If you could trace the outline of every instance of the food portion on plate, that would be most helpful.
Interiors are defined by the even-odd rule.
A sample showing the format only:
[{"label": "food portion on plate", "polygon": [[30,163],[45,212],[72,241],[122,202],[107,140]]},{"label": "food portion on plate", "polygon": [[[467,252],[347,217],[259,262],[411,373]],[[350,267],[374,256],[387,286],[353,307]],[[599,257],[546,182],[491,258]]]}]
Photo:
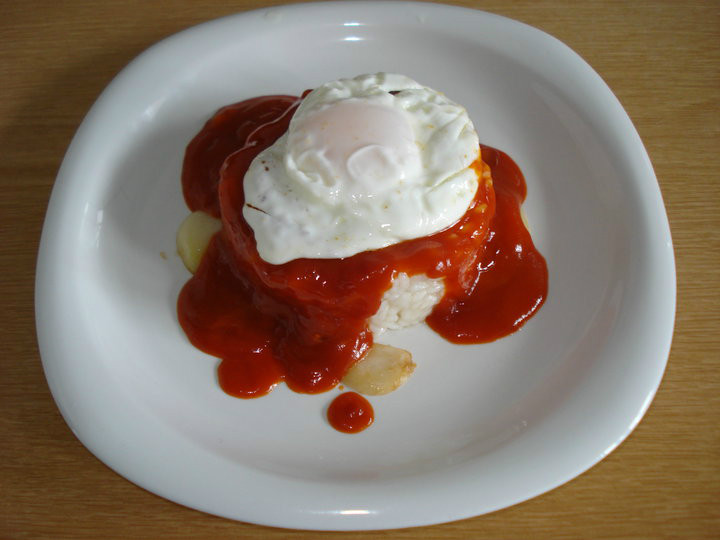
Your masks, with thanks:
[{"label": "food portion on plate", "polygon": [[[295,392],[322,393],[341,384],[365,395],[385,394],[399,388],[415,369],[411,352],[375,342],[383,332],[425,322],[437,333],[453,343],[474,344],[492,341],[518,330],[542,305],[547,293],[547,267],[524,224],[520,208],[526,194],[525,180],[516,164],[503,152],[481,145],[466,110],[443,95],[402,75],[381,73],[328,82],[300,97],[277,95],[254,98],[220,109],[187,146],[181,184],[191,214],[178,231],[178,250],[192,275],[178,298],[178,321],[196,348],[221,359],[217,377],[225,393],[244,398],[263,396],[282,380]],[[341,431],[358,432],[372,423],[372,407],[362,395],[345,393],[327,411],[331,424]],[[451,368],[453,359],[437,359]]]}]

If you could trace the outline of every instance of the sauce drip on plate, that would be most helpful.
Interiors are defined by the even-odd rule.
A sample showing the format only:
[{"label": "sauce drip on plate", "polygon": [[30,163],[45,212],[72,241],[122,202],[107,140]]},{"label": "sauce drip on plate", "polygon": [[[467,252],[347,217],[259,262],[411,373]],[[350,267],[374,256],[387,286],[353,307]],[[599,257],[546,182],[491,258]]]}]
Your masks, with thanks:
[{"label": "sauce drip on plate", "polygon": [[547,267],[522,221],[520,207],[526,195],[525,181],[517,165],[504,152],[483,146],[480,159],[474,165],[480,179],[477,195],[467,212],[455,225],[436,234],[341,259],[297,259],[281,265],[271,265],[258,256],[253,234],[242,213],[244,202],[243,179],[249,165],[261,151],[274,143],[286,130],[300,99],[290,96],[262,96],[220,109],[187,147],[182,178],[185,199],[191,211],[202,210],[222,219],[222,230],[213,238],[195,275],[184,286],[178,300],[178,320],[193,345],[221,359],[217,374],[222,389],[235,397],[250,398],[267,394],[281,380],[296,392],[319,393],[335,387],[347,371],[373,344],[367,321],[376,311],[395,274],[401,272],[445,278],[445,295],[426,320],[432,329],[451,342],[468,344],[492,341],[516,331],[540,308],[547,294]]},{"label": "sauce drip on plate", "polygon": [[346,433],[357,433],[364,430],[372,424],[374,420],[374,412],[372,407],[368,400],[356,392],[345,392],[336,397],[331,403],[327,412],[327,417],[331,426],[337,430]]}]

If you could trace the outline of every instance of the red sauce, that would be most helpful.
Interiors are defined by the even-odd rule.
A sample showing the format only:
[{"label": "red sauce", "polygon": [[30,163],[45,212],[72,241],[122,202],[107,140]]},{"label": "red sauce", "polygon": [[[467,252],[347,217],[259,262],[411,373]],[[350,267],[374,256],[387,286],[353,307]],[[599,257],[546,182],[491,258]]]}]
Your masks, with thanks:
[{"label": "red sauce", "polygon": [[332,427],[339,431],[347,433],[357,433],[364,430],[372,424],[374,420],[374,412],[370,403],[362,396],[354,392],[347,392],[339,395],[332,401],[328,409],[327,416],[329,422]]},{"label": "red sauce", "polygon": [[245,146],[248,141],[252,139],[257,128],[277,119],[287,112],[290,117],[298,102],[298,97],[280,95],[276,96],[263,96],[227,106],[219,110],[206,124],[187,147],[182,172],[182,185],[186,202],[192,211],[200,210],[220,218],[217,188],[220,178],[220,170],[226,158],[232,153]]},{"label": "red sauce", "polygon": [[289,96],[264,96],[223,108],[208,122],[187,148],[182,177],[185,198],[191,210],[203,210],[222,219],[223,227],[212,241],[196,273],[183,288],[178,299],[178,318],[190,341],[200,349],[222,359],[218,372],[220,386],[231,395],[247,398],[264,395],[283,379],[296,392],[318,393],[335,387],[347,371],[373,344],[366,322],[376,311],[396,272],[445,278],[446,293],[427,320],[433,330],[455,343],[483,343],[514,333],[541,307],[547,292],[547,271],[544,259],[535,248],[521,218],[519,209],[527,191],[519,167],[503,152],[482,146],[482,159],[474,164],[479,174],[490,171],[493,180],[481,180],[475,199],[465,215],[454,226],[433,235],[341,259],[297,259],[281,265],[270,265],[259,257],[252,230],[243,218],[243,177],[252,160],[285,132],[300,99]]}]

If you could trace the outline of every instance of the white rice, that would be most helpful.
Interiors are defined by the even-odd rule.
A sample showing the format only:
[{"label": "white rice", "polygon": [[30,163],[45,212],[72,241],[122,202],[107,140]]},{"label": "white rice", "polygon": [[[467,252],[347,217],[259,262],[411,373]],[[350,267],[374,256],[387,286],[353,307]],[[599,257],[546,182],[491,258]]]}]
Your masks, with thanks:
[{"label": "white rice", "polygon": [[444,292],[444,282],[442,278],[429,278],[423,274],[410,277],[404,273],[399,273],[393,280],[391,288],[384,295],[379,309],[371,318],[369,322],[370,328],[376,336],[386,330],[394,330],[416,325],[424,321],[441,298]]}]

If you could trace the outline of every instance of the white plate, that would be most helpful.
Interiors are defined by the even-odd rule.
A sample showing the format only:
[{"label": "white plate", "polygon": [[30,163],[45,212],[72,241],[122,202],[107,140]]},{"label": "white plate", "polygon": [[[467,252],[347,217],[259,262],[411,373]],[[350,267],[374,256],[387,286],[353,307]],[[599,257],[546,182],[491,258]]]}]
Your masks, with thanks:
[{"label": "white plate", "polygon": [[[667,219],[652,166],[633,125],[609,89],[589,66],[559,41],[524,24],[482,12],[423,3],[352,3],[301,4],[239,14],[194,27],[159,43],[135,59],[101,95],[78,130],[60,169],[45,223],[37,270],[37,325],[44,368],[56,402],[73,432],[101,460],[134,483],[178,503],[230,518],[275,526],[316,529],[374,529],[426,525],[490,512],[544,493],[583,472],[612,451],[638,423],[659,385],[669,351],[675,307],[674,261]],[[377,418],[373,427],[358,435],[338,434],[326,422],[323,411],[338,391],[312,396],[295,394],[282,387],[262,399],[243,401],[224,395],[215,381],[216,360],[192,348],[176,323],[176,295],[188,276],[174,252],[175,229],[186,214],[179,179],[184,147],[211,114],[222,105],[267,93],[298,93],[327,80],[374,71],[402,72],[466,105],[483,142],[508,152],[521,166],[530,189],[526,209],[536,243],[549,263],[550,289],[546,305],[518,334],[485,346],[451,346],[424,327],[396,334],[385,340],[413,350],[418,369],[406,386],[391,395],[372,399]]]}]

